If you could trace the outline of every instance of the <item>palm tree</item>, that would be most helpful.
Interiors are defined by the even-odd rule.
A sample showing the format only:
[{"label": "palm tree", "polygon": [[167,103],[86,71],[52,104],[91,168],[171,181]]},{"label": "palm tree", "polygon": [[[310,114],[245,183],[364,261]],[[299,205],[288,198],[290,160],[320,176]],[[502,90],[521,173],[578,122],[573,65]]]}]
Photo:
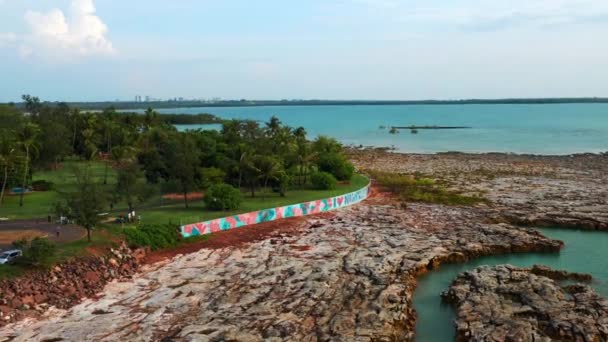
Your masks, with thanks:
[{"label": "palm tree", "polygon": [[23,179],[21,189],[19,206],[22,207],[23,205],[23,199],[26,187],[27,177],[29,171],[30,155],[38,153],[38,146],[37,139],[41,131],[38,125],[31,123],[27,123],[18,133],[18,143],[23,149],[25,153],[25,163],[23,175]]},{"label": "palm tree", "polygon": [[260,177],[263,181],[263,186],[267,193],[268,181],[272,179],[277,179],[277,175],[281,168],[281,163],[276,158],[268,156],[259,156],[255,161],[256,166],[259,171]]},{"label": "palm tree", "polygon": [[69,113],[69,117],[71,125],[72,133],[72,152],[75,153],[76,151],[77,132],[82,125],[83,119],[83,117],[80,112],[78,108],[72,108]]},{"label": "palm tree", "polygon": [[104,160],[104,176],[103,185],[107,184],[108,166],[109,159],[112,152],[112,131],[115,127],[114,120],[114,115],[115,111],[113,107],[108,109],[104,110],[104,115],[102,123],[103,127],[106,147],[106,157]]},{"label": "palm tree", "polygon": [[[307,133],[304,127],[298,127],[293,133],[295,137],[297,148],[297,157],[299,166],[298,175],[298,181],[299,185],[306,184],[308,166],[311,161],[314,157],[314,153],[311,153],[310,145],[306,138]],[[302,176],[305,178],[302,181]]]},{"label": "palm tree", "polygon": [[276,136],[281,126],[281,122],[276,116],[272,116],[270,120],[266,124],[266,128],[267,126],[269,136],[272,137]]},{"label": "palm tree", "polygon": [[6,185],[8,181],[8,173],[14,162],[14,154],[15,150],[13,146],[7,141],[0,144],[0,165],[3,169],[3,180],[1,189],[0,194],[0,207],[3,202]]}]

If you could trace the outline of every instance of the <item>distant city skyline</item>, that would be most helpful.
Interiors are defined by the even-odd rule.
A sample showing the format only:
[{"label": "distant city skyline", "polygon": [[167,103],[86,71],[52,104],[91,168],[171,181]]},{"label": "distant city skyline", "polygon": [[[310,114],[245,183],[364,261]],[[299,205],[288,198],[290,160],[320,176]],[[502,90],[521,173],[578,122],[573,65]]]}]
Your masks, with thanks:
[{"label": "distant city skyline", "polygon": [[0,0],[0,74],[0,102],[19,101],[22,94],[31,94],[50,101],[133,101],[136,96],[164,99],[175,98],[276,99],[360,99],[386,100],[531,98],[552,97],[608,97],[608,45],[600,43],[608,34],[608,2],[591,0],[516,0],[505,2],[470,0],[451,2],[436,0],[313,0],[305,2],[227,0],[223,1],[181,1],[139,0],[120,2],[108,0]]}]

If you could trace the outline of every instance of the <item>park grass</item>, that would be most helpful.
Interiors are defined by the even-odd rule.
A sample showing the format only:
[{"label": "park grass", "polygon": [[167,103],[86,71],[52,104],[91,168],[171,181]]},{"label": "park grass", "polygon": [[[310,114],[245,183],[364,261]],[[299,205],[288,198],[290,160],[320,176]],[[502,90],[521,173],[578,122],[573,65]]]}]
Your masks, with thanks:
[{"label": "park grass", "polygon": [[[24,207],[19,207],[19,195],[5,195],[5,199],[3,204],[0,208],[0,217],[11,219],[20,219],[43,218],[52,213],[52,205],[59,199],[59,195],[58,191],[68,191],[72,189],[75,183],[73,168],[82,165],[87,162],[72,160],[68,160],[63,163],[61,168],[57,170],[47,170],[34,172],[33,177],[33,181],[40,180],[48,181],[53,183],[53,190],[42,192],[31,192],[24,195]],[[105,166],[103,162],[94,161],[88,163],[94,179],[99,182],[103,182],[104,170]],[[116,173],[110,166],[108,169],[108,186],[112,186],[116,181]]]},{"label": "park grass", "polygon": [[367,185],[369,181],[365,176],[359,175],[355,175],[349,183],[341,184],[334,190],[295,189],[287,192],[285,198],[276,193],[257,192],[256,197],[252,198],[249,194],[243,192],[243,200],[238,210],[224,211],[211,211],[206,209],[202,200],[189,202],[189,208],[185,208],[183,201],[173,201],[170,203],[159,207],[141,210],[138,215],[142,215],[142,223],[171,223],[180,225],[193,223],[265,209],[283,206],[342,195],[358,190]]}]

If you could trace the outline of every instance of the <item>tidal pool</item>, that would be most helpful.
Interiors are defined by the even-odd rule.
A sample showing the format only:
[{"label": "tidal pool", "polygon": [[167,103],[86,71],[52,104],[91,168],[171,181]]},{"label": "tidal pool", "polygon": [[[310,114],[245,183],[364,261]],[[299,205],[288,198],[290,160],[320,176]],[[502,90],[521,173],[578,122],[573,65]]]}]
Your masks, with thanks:
[{"label": "tidal pool", "polygon": [[442,303],[440,295],[460,273],[470,270],[482,265],[490,265],[509,264],[521,267],[529,267],[539,263],[555,269],[592,274],[594,279],[591,285],[603,296],[608,297],[608,232],[585,231],[570,229],[544,228],[539,230],[547,237],[563,241],[565,246],[560,253],[531,253],[513,254],[485,257],[461,264],[447,264],[418,278],[418,286],[414,294],[413,303],[418,315],[416,330],[416,341],[431,342],[454,341],[455,333],[453,322],[455,318],[455,311],[447,304]]}]

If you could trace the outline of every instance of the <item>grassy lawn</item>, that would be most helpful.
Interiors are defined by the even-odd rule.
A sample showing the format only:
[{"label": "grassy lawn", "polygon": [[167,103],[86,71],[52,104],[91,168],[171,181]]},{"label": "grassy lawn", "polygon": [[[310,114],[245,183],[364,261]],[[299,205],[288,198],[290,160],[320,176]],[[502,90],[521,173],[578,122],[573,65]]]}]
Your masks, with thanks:
[{"label": "grassy lawn", "polygon": [[[276,193],[266,193],[258,191],[255,198],[250,197],[249,193],[243,193],[243,201],[240,209],[235,211],[207,211],[202,200],[191,201],[187,210],[181,200],[164,200],[161,206],[158,198],[151,200],[145,204],[146,209],[138,210],[138,215],[141,215],[143,223],[172,223],[178,225],[193,223],[226,216],[336,196],[352,192],[364,187],[369,181],[365,176],[355,175],[349,184],[340,184],[336,190],[327,191],[308,189],[295,189],[288,191],[285,197],[281,197]],[[88,255],[111,247],[122,238],[122,230],[134,227],[133,225],[104,224],[92,233],[92,240],[90,244],[85,237],[79,240],[57,245],[57,255],[49,261],[50,266],[77,256]],[[55,190],[46,192],[34,192],[26,195],[23,207],[19,207],[19,196],[8,196],[0,210],[0,217],[7,217],[11,219],[44,218],[50,213],[50,208],[59,195]],[[82,161],[67,161],[62,169],[35,173],[34,180],[45,180],[53,182],[55,187],[61,189],[69,189],[74,183],[73,175],[69,167]],[[0,280],[20,275],[29,270],[21,266],[15,265],[0,265]],[[95,176],[101,182],[104,172],[104,164],[100,162],[91,162],[91,166]],[[108,175],[108,187],[115,183],[115,173],[110,169]],[[112,214],[116,215],[125,213],[124,205],[119,204]],[[183,243],[190,243],[198,240],[192,239]],[[205,240],[210,237],[200,237]]]},{"label": "grassy lawn", "polygon": [[[276,193],[269,193],[257,192],[255,198],[251,198],[249,193],[243,192],[243,204],[239,210],[226,212],[207,211],[202,200],[189,202],[189,208],[185,208],[182,200],[163,200],[162,204],[158,198],[152,199],[140,206],[145,208],[136,212],[142,216],[142,223],[164,223],[187,224],[225,216],[309,201],[324,198],[332,197],[358,190],[367,184],[367,178],[356,174],[350,184],[340,184],[336,190],[326,191],[307,189],[296,189],[287,192],[286,197],[281,197]],[[3,205],[0,209],[0,217],[15,219],[44,218],[51,213],[51,208],[59,195],[55,190],[46,192],[34,192],[25,195],[23,207],[19,207],[19,196],[7,196]],[[34,180],[44,180],[53,182],[55,189],[69,190],[75,181],[71,169],[74,165],[84,163],[80,161],[68,161],[63,163],[63,167],[59,170],[41,171],[34,173]],[[89,164],[96,179],[102,182],[104,171],[104,162],[91,162]],[[115,206],[114,215],[126,214],[126,205],[120,203]],[[108,174],[108,186],[112,187],[115,182],[115,172],[110,168]]]},{"label": "grassy lawn", "polygon": [[232,211],[208,211],[205,207],[203,201],[189,202],[189,208],[185,208],[183,201],[175,201],[166,205],[140,211],[138,214],[142,216],[142,223],[172,223],[181,225],[186,224],[200,222],[212,219],[248,212],[310,201],[325,198],[333,197],[355,191],[367,185],[368,181],[366,177],[359,175],[355,175],[349,184],[340,184],[336,190],[313,190],[309,189],[288,191],[285,197],[281,197],[275,193],[267,193],[257,192],[255,198],[250,197],[249,193],[243,193],[243,201],[241,206],[238,210]]},{"label": "grassy lawn", "polygon": [[[58,194],[55,190],[45,192],[35,192],[29,193],[24,196],[24,207],[19,207],[19,195],[7,195],[0,210],[0,217],[12,219],[45,218],[50,212],[51,207],[58,198]],[[38,171],[33,174],[33,180],[44,180],[52,182],[56,190],[69,190],[75,182],[72,170],[75,165],[85,163],[81,161],[66,161],[60,170]],[[90,162],[91,170],[95,179],[102,181],[105,167],[103,162]],[[108,182],[109,186],[115,183],[115,173],[110,166],[108,169]]]}]

